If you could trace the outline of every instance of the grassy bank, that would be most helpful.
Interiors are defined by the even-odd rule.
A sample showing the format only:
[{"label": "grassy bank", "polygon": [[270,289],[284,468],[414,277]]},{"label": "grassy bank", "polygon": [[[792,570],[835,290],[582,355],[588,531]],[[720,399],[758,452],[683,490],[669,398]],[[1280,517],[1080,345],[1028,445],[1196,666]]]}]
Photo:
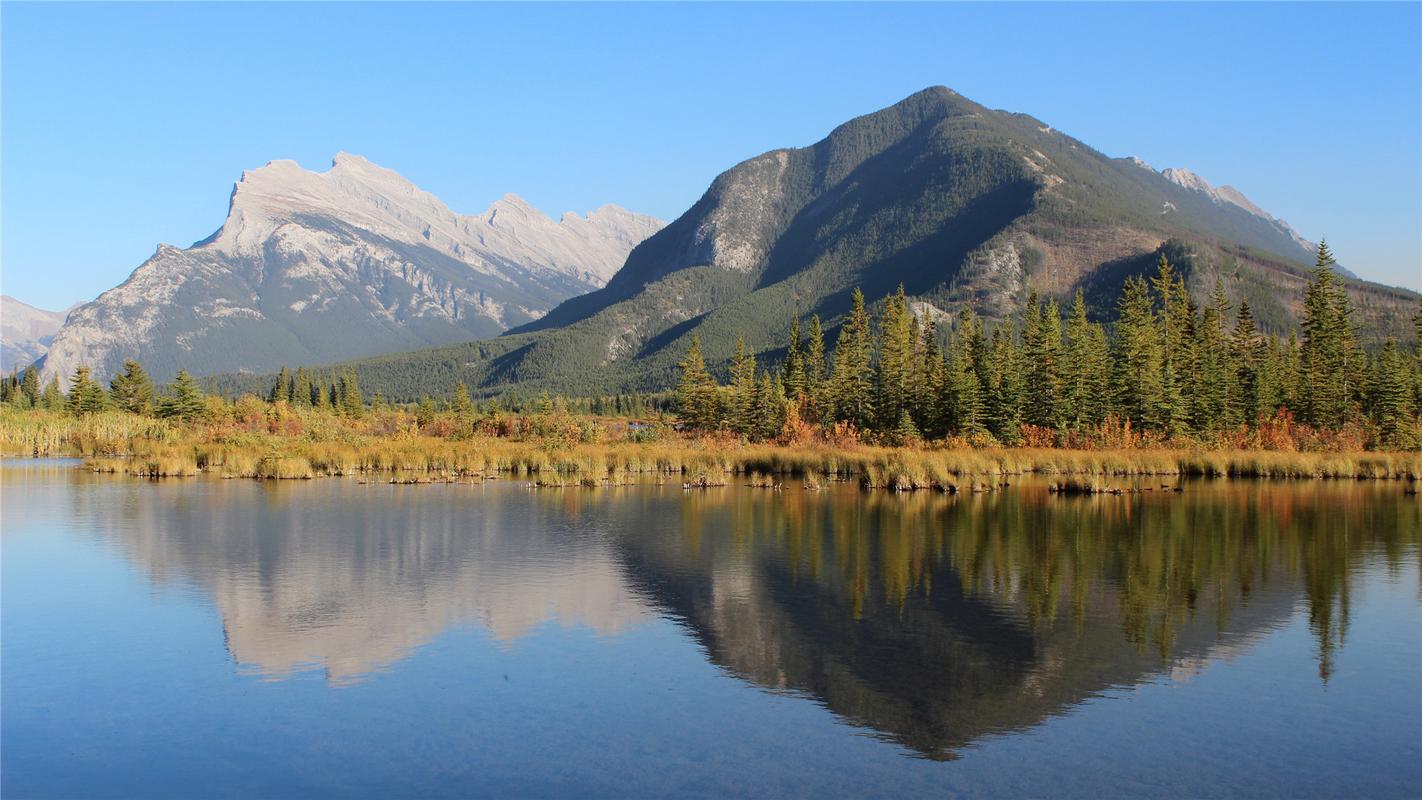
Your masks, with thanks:
[{"label": "grassy bank", "polygon": [[657,475],[698,485],[716,485],[737,476],[762,485],[814,485],[827,480],[855,480],[872,489],[957,491],[992,488],[1005,476],[1028,474],[1124,478],[1134,476],[1386,479],[1422,479],[1422,454],[1415,452],[1312,452],[1178,448],[1075,450],[1038,448],[884,447],[849,443],[749,444],[728,438],[687,438],[663,426],[635,427],[613,421],[577,427],[531,422],[517,426],[514,435],[491,435],[478,429],[433,435],[401,417],[350,422],[329,415],[263,420],[258,424],[186,424],[112,412],[76,417],[45,411],[0,411],[0,448],[10,456],[81,456],[96,470],[147,476],[184,476],[205,473],[229,477],[289,479],[358,475],[398,480],[474,480],[497,476],[521,478],[546,485],[602,485],[622,483],[638,476]]}]

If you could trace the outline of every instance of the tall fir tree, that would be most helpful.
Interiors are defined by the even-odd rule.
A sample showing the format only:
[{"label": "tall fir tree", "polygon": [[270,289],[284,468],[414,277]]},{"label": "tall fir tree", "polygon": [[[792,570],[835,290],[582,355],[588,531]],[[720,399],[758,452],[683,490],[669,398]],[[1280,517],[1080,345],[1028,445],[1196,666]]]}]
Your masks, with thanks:
[{"label": "tall fir tree", "polygon": [[1161,372],[1162,362],[1149,287],[1143,278],[1127,278],[1118,305],[1118,314],[1115,326],[1115,368],[1113,377],[1115,412],[1138,428],[1158,420],[1164,394]]},{"label": "tall fir tree", "polygon": [[168,394],[164,395],[158,402],[158,416],[166,418],[175,418],[190,422],[200,418],[206,414],[207,410],[206,396],[199,384],[186,370],[179,370]]},{"label": "tall fir tree", "polygon": [[679,417],[686,426],[695,430],[712,430],[719,426],[718,387],[706,367],[702,353],[699,336],[693,335],[687,352],[680,364],[680,374],[676,390],[676,406]]},{"label": "tall fir tree", "polygon": [[863,294],[856,288],[852,295],[852,309],[849,317],[842,326],[836,343],[829,392],[836,419],[849,422],[861,429],[870,430],[874,420],[873,398],[872,347],[869,318],[865,306]]},{"label": "tall fir tree", "polygon": [[909,312],[903,286],[900,285],[896,294],[890,297],[886,303],[880,326],[878,356],[875,372],[875,390],[874,407],[879,430],[890,430],[896,426],[904,412],[908,410],[912,380],[913,346]]},{"label": "tall fir tree", "polygon": [[144,369],[138,361],[130,359],[124,362],[124,370],[113,377],[110,383],[110,395],[116,407],[133,414],[146,415],[151,412],[154,390],[153,383]]},{"label": "tall fir tree", "polygon": [[806,386],[806,379],[802,340],[799,320],[798,317],[792,320],[789,335],[786,358],[782,372],[782,379],[785,389],[786,395],[792,399],[798,399],[804,394]]},{"label": "tall fir tree", "polygon": [[67,411],[76,416],[83,416],[103,410],[106,404],[106,397],[104,391],[91,377],[90,367],[82,366],[77,367],[71,379],[66,404]]}]

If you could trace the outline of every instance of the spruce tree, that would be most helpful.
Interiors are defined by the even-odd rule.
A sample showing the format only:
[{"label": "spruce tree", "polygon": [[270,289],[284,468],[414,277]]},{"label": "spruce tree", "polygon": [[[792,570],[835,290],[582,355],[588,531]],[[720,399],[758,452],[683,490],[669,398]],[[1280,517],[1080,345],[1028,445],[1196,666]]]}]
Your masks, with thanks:
[{"label": "spruce tree", "polygon": [[1382,442],[1385,446],[1400,449],[1416,447],[1418,443],[1416,439],[1417,429],[1413,394],[1414,390],[1410,364],[1397,348],[1395,342],[1389,339],[1378,356],[1376,364],[1375,397],[1373,412]]},{"label": "spruce tree", "polygon": [[314,401],[312,376],[307,368],[301,367],[296,370],[292,383],[291,401],[294,405],[311,406]]},{"label": "spruce tree", "polygon": [[1126,280],[1118,305],[1115,335],[1116,347],[1114,385],[1115,411],[1138,428],[1158,419],[1164,395],[1161,372],[1162,362],[1149,287],[1143,279],[1135,277]]},{"label": "spruce tree", "polygon": [[39,383],[37,368],[33,365],[28,365],[22,374],[20,385],[20,392],[27,399],[29,407],[35,407],[39,405],[41,400],[41,391]]},{"label": "spruce tree", "polygon": [[158,405],[158,416],[165,418],[175,418],[190,422],[206,415],[206,397],[198,382],[185,370],[179,370],[169,393],[160,399]]},{"label": "spruce tree", "polygon": [[[1000,440],[1007,442],[1016,442],[1021,434],[1023,390],[1020,352],[1014,342],[1014,335],[1010,328],[999,327],[993,331],[986,358],[988,377],[984,402],[988,427],[991,433]],[[960,428],[966,431],[966,421],[960,421]],[[966,413],[960,409],[960,415]]]},{"label": "spruce tree", "polygon": [[1268,369],[1266,364],[1268,344],[1258,332],[1248,300],[1242,300],[1234,330],[1230,336],[1229,350],[1234,372],[1233,417],[1254,425],[1261,415],[1271,413],[1273,408],[1269,405],[1272,394],[1269,389],[1266,376],[1260,374]]},{"label": "spruce tree", "polygon": [[1054,299],[1043,307],[1032,294],[1025,314],[1028,318],[1024,330],[1025,368],[1025,418],[1028,423],[1045,427],[1059,427],[1064,421],[1062,396],[1063,392],[1060,311]]},{"label": "spruce tree", "polygon": [[912,379],[913,347],[910,315],[902,284],[896,294],[888,298],[880,327],[877,365],[875,371],[875,395],[874,406],[880,430],[891,430],[896,426],[904,412],[908,410],[908,402]]},{"label": "spruce tree", "polygon": [[806,386],[806,378],[799,319],[792,319],[786,357],[783,370],[783,381],[786,395],[792,399],[798,399],[804,394]]},{"label": "spruce tree", "polygon": [[364,403],[355,370],[349,369],[343,370],[338,380],[338,392],[339,404],[334,404],[343,415],[354,417],[362,416],[364,410]]},{"label": "spruce tree", "polygon": [[835,419],[848,422],[864,430],[870,429],[874,420],[872,391],[873,375],[871,366],[872,346],[869,321],[862,292],[857,288],[853,291],[851,314],[841,328],[835,347],[833,369],[830,379],[829,394],[833,404]]},{"label": "spruce tree", "polygon": [[49,410],[55,411],[64,410],[66,403],[66,398],[60,387],[59,378],[55,374],[46,385],[40,397],[39,405]]},{"label": "spruce tree", "polygon": [[748,352],[743,337],[737,337],[736,350],[730,367],[729,402],[729,420],[731,429],[740,435],[751,436],[757,428],[756,379],[757,370],[754,355]]},{"label": "spruce tree", "polygon": [[286,366],[282,366],[268,395],[269,401],[273,403],[284,403],[289,401],[290,397],[290,392],[291,376]]},{"label": "spruce tree", "polygon": [[699,336],[693,335],[686,355],[679,364],[680,374],[676,390],[677,413],[684,424],[693,430],[711,430],[719,426],[717,402],[718,387],[706,367],[702,353]]},{"label": "spruce tree", "polygon": [[116,407],[133,414],[145,415],[151,412],[154,388],[151,380],[139,362],[130,358],[124,365],[124,371],[116,375],[110,382],[110,395]]},{"label": "spruce tree", "polygon": [[70,387],[65,408],[74,416],[82,416],[103,410],[107,400],[101,387],[91,378],[90,367],[78,366],[70,380]]}]

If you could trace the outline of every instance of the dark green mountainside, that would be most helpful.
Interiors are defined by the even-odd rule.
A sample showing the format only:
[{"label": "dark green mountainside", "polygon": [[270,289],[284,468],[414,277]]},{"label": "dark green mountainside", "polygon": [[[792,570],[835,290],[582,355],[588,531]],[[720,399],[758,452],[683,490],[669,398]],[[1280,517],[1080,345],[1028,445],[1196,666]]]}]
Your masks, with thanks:
[{"label": "dark green mountainside", "polygon": [[[692,333],[699,334],[709,363],[722,365],[731,355],[738,335],[756,352],[782,346],[792,317],[818,313],[833,329],[857,286],[870,298],[882,298],[902,282],[909,294],[950,313],[969,302],[988,320],[1009,318],[1033,291],[1065,300],[1080,287],[1099,316],[1111,309],[1126,277],[1153,269],[1158,252],[1166,251],[1201,300],[1221,277],[1234,303],[1247,298],[1264,327],[1280,332],[1295,328],[1312,253],[1287,226],[1203,191],[1182,186],[1131,159],[1112,159],[1028,116],[987,109],[944,87],[921,91],[886,109],[849,121],[811,147],[771,151],[727,170],[685,214],[634,249],[621,269],[603,289],[566,301],[542,318],[495,339],[352,362],[364,385],[396,400],[449,392],[458,381],[491,393],[513,388],[581,394],[668,388]],[[1407,339],[1417,294],[1352,279],[1347,283],[1363,323],[1365,341],[1385,334]],[[220,385],[235,389],[251,381],[231,378]]]}]

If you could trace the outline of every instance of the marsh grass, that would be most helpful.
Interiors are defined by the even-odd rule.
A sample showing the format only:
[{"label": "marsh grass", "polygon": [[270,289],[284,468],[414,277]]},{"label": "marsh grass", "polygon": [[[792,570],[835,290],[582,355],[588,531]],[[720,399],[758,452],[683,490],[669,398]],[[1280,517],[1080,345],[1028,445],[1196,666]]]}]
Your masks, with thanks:
[{"label": "marsh grass", "polygon": [[182,476],[205,472],[229,477],[289,479],[355,475],[469,481],[508,475],[544,486],[612,486],[650,477],[659,482],[677,478],[694,487],[724,486],[732,476],[755,486],[771,488],[796,478],[809,490],[829,481],[856,481],[868,488],[902,491],[982,492],[997,489],[1012,475],[1035,474],[1057,479],[1073,476],[1094,479],[1098,486],[1123,483],[1118,479],[1149,476],[1294,479],[1422,479],[1422,453],[1373,451],[1339,452],[1134,448],[1087,450],[926,446],[899,448],[848,443],[750,444],[727,438],[666,436],[650,441],[595,441],[476,435],[450,438],[422,434],[397,425],[393,434],[372,434],[375,424],[312,414],[303,423],[246,427],[184,426],[110,411],[77,419],[53,412],[0,409],[0,451],[7,455],[81,455],[94,470],[157,476]]}]

